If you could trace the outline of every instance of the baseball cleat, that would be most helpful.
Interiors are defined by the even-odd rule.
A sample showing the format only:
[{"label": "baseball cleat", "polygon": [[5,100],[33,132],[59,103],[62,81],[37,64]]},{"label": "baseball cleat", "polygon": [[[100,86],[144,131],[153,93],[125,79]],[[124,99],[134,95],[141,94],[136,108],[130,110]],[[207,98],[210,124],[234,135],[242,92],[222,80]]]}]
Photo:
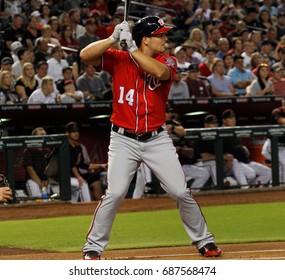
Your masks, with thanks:
[{"label": "baseball cleat", "polygon": [[217,257],[221,255],[222,251],[213,243],[209,243],[207,244],[203,247],[200,249],[199,250],[199,254],[200,252],[203,256],[208,257]]},{"label": "baseball cleat", "polygon": [[101,257],[99,253],[95,251],[88,251],[90,252],[85,252],[83,256],[83,260],[100,260],[101,258]]}]

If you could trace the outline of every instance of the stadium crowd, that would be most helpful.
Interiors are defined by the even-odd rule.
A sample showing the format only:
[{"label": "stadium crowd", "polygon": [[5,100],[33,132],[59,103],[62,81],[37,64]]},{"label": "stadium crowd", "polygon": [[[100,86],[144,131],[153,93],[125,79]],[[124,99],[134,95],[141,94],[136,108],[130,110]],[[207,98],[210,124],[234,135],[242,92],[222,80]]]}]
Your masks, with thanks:
[{"label": "stadium crowd", "polygon": [[[130,28],[136,20],[147,15],[157,15],[174,28],[168,34],[168,41],[165,47],[165,52],[176,57],[178,62],[178,68],[168,99],[178,99],[202,97],[285,95],[283,89],[285,82],[285,5],[284,1],[218,0],[188,0],[182,1],[150,0],[137,2],[130,7]],[[20,0],[0,1],[1,57],[0,104],[31,103],[59,103],[88,102],[112,99],[112,82],[108,73],[96,69],[91,65],[84,65],[79,58],[80,50],[93,41],[109,37],[117,24],[123,20],[124,3],[118,0],[105,1],[101,0],[88,1],[70,0],[63,1]],[[50,89],[42,80],[46,75],[50,80]]]}]

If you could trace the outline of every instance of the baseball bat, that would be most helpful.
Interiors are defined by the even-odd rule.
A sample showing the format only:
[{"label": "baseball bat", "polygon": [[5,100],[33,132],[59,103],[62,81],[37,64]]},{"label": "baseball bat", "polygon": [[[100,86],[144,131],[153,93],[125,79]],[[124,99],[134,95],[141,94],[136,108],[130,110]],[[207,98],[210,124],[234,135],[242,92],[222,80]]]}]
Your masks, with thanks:
[{"label": "baseball bat", "polygon": [[[125,4],[124,9],[124,21],[127,21],[129,12],[130,4],[131,4],[131,0],[124,0]],[[127,45],[125,40],[122,40],[120,43],[120,45],[123,50],[127,50]]]}]

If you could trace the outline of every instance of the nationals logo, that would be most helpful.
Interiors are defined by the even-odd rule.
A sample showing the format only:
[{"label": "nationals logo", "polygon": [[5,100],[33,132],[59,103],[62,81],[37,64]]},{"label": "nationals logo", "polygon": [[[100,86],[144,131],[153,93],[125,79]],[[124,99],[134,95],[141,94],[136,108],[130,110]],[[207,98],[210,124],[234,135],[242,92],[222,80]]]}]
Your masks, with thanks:
[{"label": "nationals logo", "polygon": [[159,79],[154,77],[149,74],[147,76],[147,80],[146,78],[148,85],[148,86],[150,90],[154,90],[161,85],[161,83]]}]

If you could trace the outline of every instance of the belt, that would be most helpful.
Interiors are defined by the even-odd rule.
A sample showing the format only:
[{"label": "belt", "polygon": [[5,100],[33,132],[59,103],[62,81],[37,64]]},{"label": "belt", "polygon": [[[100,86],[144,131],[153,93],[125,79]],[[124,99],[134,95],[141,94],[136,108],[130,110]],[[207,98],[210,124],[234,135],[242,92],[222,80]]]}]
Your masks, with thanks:
[{"label": "belt", "polygon": [[126,130],[125,129],[115,125],[113,125],[112,128],[113,131],[123,135],[130,138],[134,139],[138,141],[144,142],[150,139],[164,130],[164,128],[163,127],[159,127],[157,130],[150,132],[142,133],[142,134],[130,132]]}]

